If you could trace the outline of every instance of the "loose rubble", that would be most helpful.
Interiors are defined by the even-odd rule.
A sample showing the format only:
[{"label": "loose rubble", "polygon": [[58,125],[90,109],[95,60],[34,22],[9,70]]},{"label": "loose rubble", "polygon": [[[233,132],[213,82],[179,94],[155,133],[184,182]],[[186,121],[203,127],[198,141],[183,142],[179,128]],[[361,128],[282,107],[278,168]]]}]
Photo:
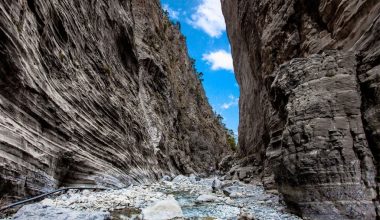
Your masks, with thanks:
[{"label": "loose rubble", "polygon": [[21,220],[25,219],[30,220],[50,219],[59,220],[76,219],[85,220],[98,220],[109,219],[111,213],[104,211],[79,211],[66,208],[51,206],[46,205],[42,203],[27,205],[23,207],[14,215],[13,219]]},{"label": "loose rubble", "polygon": [[[171,181],[162,180],[158,183],[147,185],[129,186],[128,188],[98,192],[71,190],[66,193],[53,198],[47,198],[38,203],[24,206],[12,217],[15,219],[91,219],[152,219],[156,220],[161,219],[250,219],[282,219],[295,220],[300,218],[286,212],[285,208],[281,203],[278,195],[267,193],[262,186],[246,184],[238,181],[223,181],[213,178],[207,178],[203,179],[193,176],[188,177],[180,175],[176,177]],[[215,182],[218,181],[218,188],[221,190],[215,190]]]}]

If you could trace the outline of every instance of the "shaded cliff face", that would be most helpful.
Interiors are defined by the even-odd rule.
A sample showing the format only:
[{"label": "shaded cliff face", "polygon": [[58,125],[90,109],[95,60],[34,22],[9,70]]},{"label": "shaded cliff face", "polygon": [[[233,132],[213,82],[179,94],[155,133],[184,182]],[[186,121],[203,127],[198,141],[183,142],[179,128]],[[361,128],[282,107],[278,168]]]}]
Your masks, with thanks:
[{"label": "shaded cliff face", "polygon": [[317,219],[351,218],[356,219],[373,219],[379,215],[378,179],[380,154],[379,123],[379,111],[380,37],[380,2],[368,0],[343,1],[333,0],[308,1],[302,0],[276,1],[272,0],[222,0],[223,10],[226,20],[228,33],[232,48],[236,76],[241,88],[240,109],[239,144],[241,149],[240,157],[249,159],[267,188],[277,188],[283,195],[289,207],[302,216]]},{"label": "shaded cliff face", "polygon": [[225,132],[216,119],[207,101],[201,83],[196,77],[188,57],[184,38],[178,29],[163,14],[158,0],[102,1],[89,2],[83,1],[1,0],[0,6],[0,196],[11,195],[22,196],[48,190],[62,186],[82,184],[92,184],[121,187],[133,182],[142,182],[159,178],[162,174],[179,173],[206,172],[213,169],[227,150]]}]

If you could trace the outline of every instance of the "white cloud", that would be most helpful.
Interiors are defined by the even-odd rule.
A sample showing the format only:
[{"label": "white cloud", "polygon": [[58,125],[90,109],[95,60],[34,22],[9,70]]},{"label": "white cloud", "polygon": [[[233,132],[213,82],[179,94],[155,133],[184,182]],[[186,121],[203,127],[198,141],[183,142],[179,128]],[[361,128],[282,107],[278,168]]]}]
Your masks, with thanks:
[{"label": "white cloud", "polygon": [[224,17],[222,13],[220,0],[202,0],[201,4],[197,6],[197,7],[189,22],[194,28],[200,29],[206,32],[209,36],[219,38],[226,29]]},{"label": "white cloud", "polygon": [[228,52],[224,50],[219,50],[217,51],[212,52],[205,54],[203,54],[202,60],[206,61],[207,63],[211,65],[211,69],[214,70],[223,70],[221,69],[232,71],[233,73],[233,62],[232,58],[231,53]]},{"label": "white cloud", "polygon": [[163,10],[168,12],[170,18],[174,19],[178,19],[179,17],[180,11],[176,11],[176,10],[170,8],[169,5],[165,4],[162,5]]},{"label": "white cloud", "polygon": [[237,106],[239,101],[239,98],[237,98],[232,95],[229,96],[230,101],[226,103],[223,103],[221,106],[222,109],[226,110],[234,106]]}]

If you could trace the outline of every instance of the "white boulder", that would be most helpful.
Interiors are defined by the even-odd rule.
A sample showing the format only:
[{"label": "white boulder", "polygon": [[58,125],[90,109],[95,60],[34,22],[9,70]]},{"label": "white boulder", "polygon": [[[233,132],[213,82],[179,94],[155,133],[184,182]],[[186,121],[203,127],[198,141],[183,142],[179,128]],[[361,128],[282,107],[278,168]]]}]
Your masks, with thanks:
[{"label": "white boulder", "polygon": [[197,203],[208,202],[213,202],[219,199],[218,198],[218,197],[213,195],[209,195],[203,194],[205,195],[200,195],[196,200]]},{"label": "white boulder", "polygon": [[178,202],[173,198],[168,198],[170,199],[159,201],[152,205],[142,210],[142,216],[144,220],[166,220],[176,218],[183,218],[183,213],[181,208]]}]

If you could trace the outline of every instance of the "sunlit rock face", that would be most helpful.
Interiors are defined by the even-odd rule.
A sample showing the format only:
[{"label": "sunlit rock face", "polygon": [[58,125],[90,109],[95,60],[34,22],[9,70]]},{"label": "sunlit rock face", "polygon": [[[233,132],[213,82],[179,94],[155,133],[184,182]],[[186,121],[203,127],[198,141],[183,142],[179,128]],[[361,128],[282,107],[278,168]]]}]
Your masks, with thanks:
[{"label": "sunlit rock face", "polygon": [[241,88],[239,140],[241,158],[249,158],[249,163],[255,167],[266,188],[276,188],[283,194],[288,206],[300,215],[313,219],[374,219],[380,215],[379,206],[378,182],[380,153],[379,92],[380,56],[380,2],[368,0],[321,0],[317,1],[297,0],[282,1],[272,0],[222,0],[223,10],[226,20],[228,33],[231,44],[236,76]]},{"label": "sunlit rock face", "polygon": [[164,174],[179,173],[207,172],[214,168],[227,150],[225,132],[215,117],[207,101],[201,84],[194,73],[192,65],[188,57],[184,37],[180,34],[179,27],[171,24],[163,14],[158,0],[133,0],[125,1],[113,0],[87,1],[65,0],[0,0],[0,196],[25,196],[67,185],[99,185],[122,188],[132,182],[143,182],[157,179]]}]

